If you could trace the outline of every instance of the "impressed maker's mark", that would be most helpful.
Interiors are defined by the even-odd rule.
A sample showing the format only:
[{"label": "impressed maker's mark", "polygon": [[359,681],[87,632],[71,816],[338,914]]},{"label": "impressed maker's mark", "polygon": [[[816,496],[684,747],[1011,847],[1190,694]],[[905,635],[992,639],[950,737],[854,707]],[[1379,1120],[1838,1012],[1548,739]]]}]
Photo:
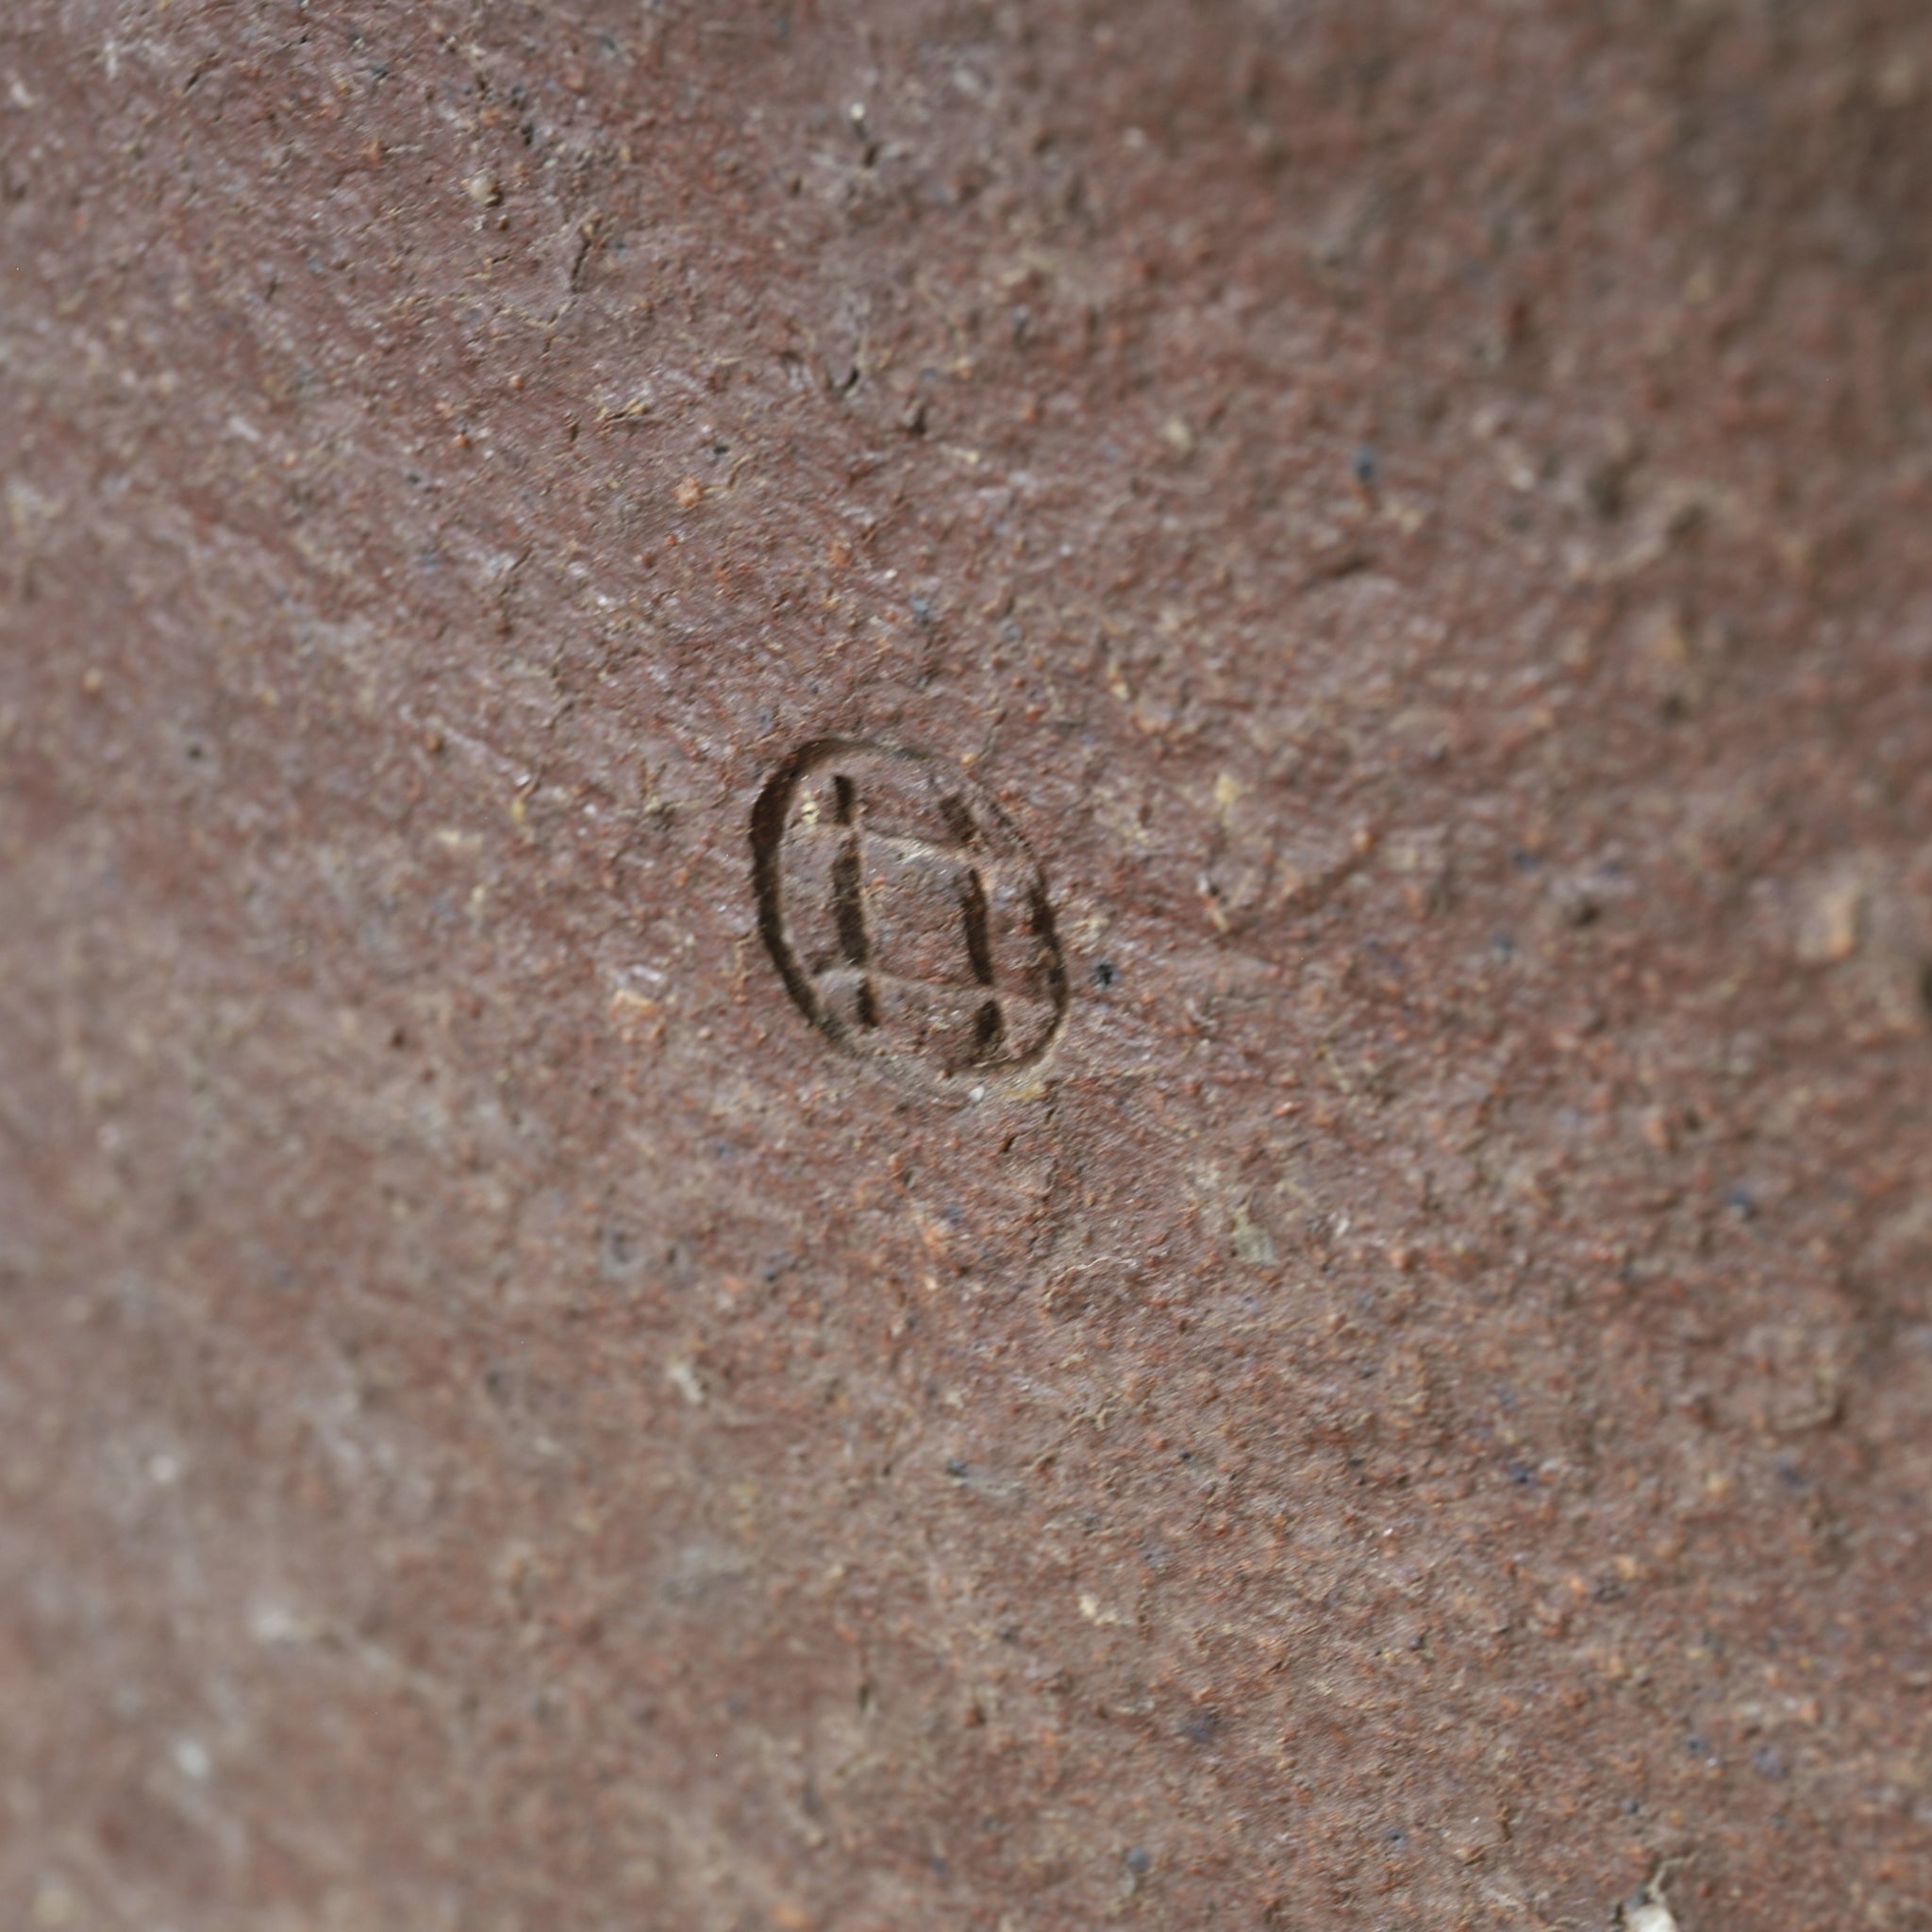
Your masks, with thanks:
[{"label": "impressed maker's mark", "polygon": [[754,810],[752,830],[760,931],[795,1005],[827,1039],[904,1081],[944,1091],[990,1092],[1036,1064],[1049,1049],[1065,1015],[1068,985],[1044,878],[1030,847],[1001,806],[954,763],[924,753],[829,739],[804,746],[767,783]]}]

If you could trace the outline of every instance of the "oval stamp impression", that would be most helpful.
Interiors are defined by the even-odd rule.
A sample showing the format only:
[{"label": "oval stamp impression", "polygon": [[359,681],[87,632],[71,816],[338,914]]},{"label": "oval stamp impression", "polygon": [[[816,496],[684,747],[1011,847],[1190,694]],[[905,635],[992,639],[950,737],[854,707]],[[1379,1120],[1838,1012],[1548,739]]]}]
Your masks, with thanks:
[{"label": "oval stamp impression", "polygon": [[751,820],[760,934],[795,1005],[825,1038],[904,1083],[974,1099],[1010,1088],[1043,1058],[1061,1026],[1068,1003],[1067,977],[1043,873],[1027,841],[1000,804],[952,761],[918,751],[835,738],[808,743],[778,769],[760,793]]}]

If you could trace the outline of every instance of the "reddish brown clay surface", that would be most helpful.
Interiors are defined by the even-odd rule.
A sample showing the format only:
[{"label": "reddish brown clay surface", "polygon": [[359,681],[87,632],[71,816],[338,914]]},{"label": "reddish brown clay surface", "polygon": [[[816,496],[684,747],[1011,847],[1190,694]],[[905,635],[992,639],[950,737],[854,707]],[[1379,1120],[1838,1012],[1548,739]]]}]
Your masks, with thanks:
[{"label": "reddish brown clay surface", "polygon": [[[1057,1927],[1597,1928],[1657,1878],[1683,1932],[1932,1925],[1932,25],[1917,0],[1258,0],[1191,5],[6,0],[0,58],[0,1924],[118,1932],[1057,1932]],[[800,1012],[759,934],[750,819],[774,772],[828,736],[929,752],[1012,823],[988,896],[1043,866],[1069,1000],[1046,1057],[976,1103],[845,1050]],[[954,872],[846,892],[915,934],[922,991],[1041,973],[1015,900],[975,955]],[[953,1008],[893,1019],[898,1061],[962,1051]],[[827,870],[826,984],[883,956],[846,937]]]}]

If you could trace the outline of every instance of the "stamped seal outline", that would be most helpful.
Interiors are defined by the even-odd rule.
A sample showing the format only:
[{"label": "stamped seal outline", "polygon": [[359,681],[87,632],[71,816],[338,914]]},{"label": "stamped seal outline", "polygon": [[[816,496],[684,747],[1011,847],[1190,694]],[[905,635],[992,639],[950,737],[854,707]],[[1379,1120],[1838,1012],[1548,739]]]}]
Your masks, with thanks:
[{"label": "stamped seal outline", "polygon": [[[1068,981],[1043,872],[1027,841],[997,800],[951,760],[911,747],[830,736],[808,742],[784,761],[761,790],[751,816],[754,875],[759,933],[795,1006],[831,1042],[905,1085],[962,1098],[989,1098],[1026,1085],[1059,1036],[1069,1001]],[[898,974],[877,948],[867,875],[879,858],[945,875],[953,883],[952,934],[963,970],[935,980]],[[829,957],[807,958],[796,941],[788,895],[788,855],[804,836],[832,844],[827,872]],[[923,998],[949,994],[970,1019],[943,1057],[897,1046],[882,995]],[[864,788],[840,765],[882,770],[926,797],[935,822],[924,833],[870,824]],[[803,816],[803,787],[828,774],[830,824]],[[1002,979],[1000,955],[1024,950],[1024,988]]]}]

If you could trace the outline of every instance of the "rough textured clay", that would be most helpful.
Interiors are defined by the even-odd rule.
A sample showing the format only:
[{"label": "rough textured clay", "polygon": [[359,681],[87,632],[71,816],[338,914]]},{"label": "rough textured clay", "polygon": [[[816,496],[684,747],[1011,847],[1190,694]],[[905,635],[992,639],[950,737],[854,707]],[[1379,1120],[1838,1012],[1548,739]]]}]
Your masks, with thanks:
[{"label": "rough textured clay", "polygon": [[[1109,0],[1089,4],[7,0],[0,32],[0,1926],[112,1932],[1051,1932],[1091,1926],[1523,1932],[1923,1932],[1932,1909],[1932,20],[1912,0]],[[835,783],[775,845],[799,984],[774,967],[752,817],[775,773],[827,741],[858,745],[848,841]]]}]

